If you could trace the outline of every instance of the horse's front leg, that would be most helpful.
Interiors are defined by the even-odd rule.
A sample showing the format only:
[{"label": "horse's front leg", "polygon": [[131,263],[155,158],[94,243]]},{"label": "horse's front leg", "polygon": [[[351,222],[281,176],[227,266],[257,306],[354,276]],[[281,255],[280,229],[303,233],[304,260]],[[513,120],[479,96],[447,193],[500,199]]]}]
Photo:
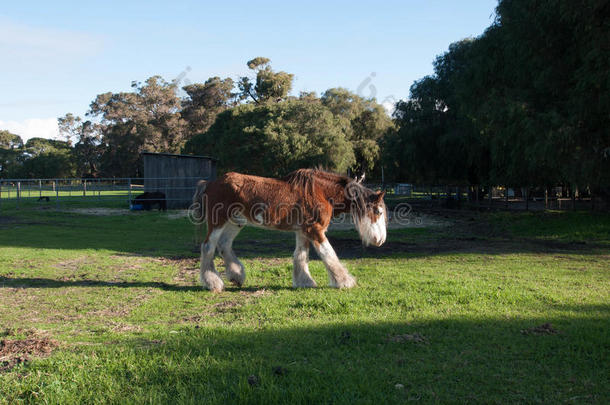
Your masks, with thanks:
[{"label": "horse's front leg", "polygon": [[328,273],[331,287],[340,288],[353,288],[356,284],[356,280],[348,271],[339,260],[334,250],[330,244],[324,233],[318,232],[317,234],[313,235],[312,242],[316,251],[323,262],[324,263]]},{"label": "horse's front leg", "polygon": [[308,266],[309,254],[309,240],[300,232],[296,232],[296,246],[293,257],[293,275],[292,279],[294,288],[306,288],[317,287],[317,284],[310,274]]}]

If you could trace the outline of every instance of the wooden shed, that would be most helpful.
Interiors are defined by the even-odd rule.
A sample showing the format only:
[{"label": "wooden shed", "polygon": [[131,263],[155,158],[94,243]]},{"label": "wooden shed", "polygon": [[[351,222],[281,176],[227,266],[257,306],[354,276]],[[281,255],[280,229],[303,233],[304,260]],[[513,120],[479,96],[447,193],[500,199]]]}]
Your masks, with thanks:
[{"label": "wooden shed", "polygon": [[203,156],[142,152],[144,167],[144,192],[154,192],[158,191],[164,193],[166,197],[168,209],[181,209],[190,207],[197,182],[203,179],[213,181],[216,177],[216,169],[217,159],[211,157]]}]

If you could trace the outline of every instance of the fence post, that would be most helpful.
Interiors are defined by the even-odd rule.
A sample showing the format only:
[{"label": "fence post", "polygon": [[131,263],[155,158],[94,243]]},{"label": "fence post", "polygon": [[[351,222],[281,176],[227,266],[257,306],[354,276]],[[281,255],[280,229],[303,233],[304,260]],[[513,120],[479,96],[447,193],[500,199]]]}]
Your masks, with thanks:
[{"label": "fence post", "polygon": [[526,211],[529,211],[529,186],[525,188],[525,207]]},{"label": "fence post", "polygon": [[545,186],[544,199],[545,197],[545,209],[547,209],[549,208],[548,203],[549,203],[548,198],[548,186]]},{"label": "fence post", "polygon": [[55,179],[53,185],[54,183],[54,187],[56,194],[56,209],[59,209],[59,184],[57,179]]},{"label": "fence post", "polygon": [[131,200],[132,202],[131,195],[131,190],[132,186],[131,182],[131,178],[128,178],[128,202],[131,207]]},{"label": "fence post", "polygon": [[492,187],[490,184],[488,187],[488,204],[490,210],[492,207]]},{"label": "fence post", "polygon": [[39,185],[39,197],[42,197],[42,181],[40,180],[38,181]]},{"label": "fence post", "polygon": [[575,195],[576,191],[576,187],[572,187],[571,190],[571,195],[572,211],[576,210],[576,199]]},{"label": "fence post", "polygon": [[2,194],[2,181],[0,181],[0,208],[1,210]]},{"label": "fence post", "polygon": [[83,197],[86,197],[87,185],[86,179],[82,181],[83,187]]}]

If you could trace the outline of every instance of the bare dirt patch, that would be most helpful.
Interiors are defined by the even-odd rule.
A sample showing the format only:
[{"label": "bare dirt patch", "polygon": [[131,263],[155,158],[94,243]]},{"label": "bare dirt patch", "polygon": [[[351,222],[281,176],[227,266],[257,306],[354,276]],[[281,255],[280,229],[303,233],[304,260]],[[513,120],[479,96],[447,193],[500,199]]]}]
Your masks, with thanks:
[{"label": "bare dirt patch", "polygon": [[263,288],[263,289],[256,290],[254,291],[242,290],[238,293],[243,296],[256,298],[262,296],[271,295],[272,293],[273,292],[267,290]]},{"label": "bare dirt patch", "polygon": [[[418,213],[417,215],[402,215],[398,214],[394,215],[390,215],[387,225],[388,229],[421,228],[440,228],[452,225],[453,223],[449,216],[431,215]],[[328,230],[354,230],[354,225],[350,215],[342,214],[332,220]]]},{"label": "bare dirt patch", "polygon": [[71,271],[78,270],[89,258],[86,256],[82,256],[75,258],[61,261],[55,264],[54,267],[55,267],[62,270],[73,270]]},{"label": "bare dirt patch", "polygon": [[167,218],[170,219],[179,219],[188,217],[188,210],[178,210],[176,211],[167,213]]},{"label": "bare dirt patch", "polygon": [[[34,357],[46,357],[58,346],[58,342],[47,337],[34,337],[32,331],[25,334],[31,335],[24,339],[9,339],[8,337],[0,340],[0,372],[10,371],[16,365],[30,361]],[[6,330],[4,332],[5,336],[11,335],[14,331]]]},{"label": "bare dirt patch", "polygon": [[129,209],[109,208],[97,207],[99,208],[76,208],[65,210],[61,210],[64,212],[82,214],[84,215],[103,216],[129,215],[131,211]]},{"label": "bare dirt patch", "polygon": [[192,284],[193,280],[196,280],[199,270],[199,258],[174,257],[176,258],[161,258],[157,259],[161,264],[166,265],[173,267],[178,267],[178,271],[172,280],[180,285],[188,285]]}]

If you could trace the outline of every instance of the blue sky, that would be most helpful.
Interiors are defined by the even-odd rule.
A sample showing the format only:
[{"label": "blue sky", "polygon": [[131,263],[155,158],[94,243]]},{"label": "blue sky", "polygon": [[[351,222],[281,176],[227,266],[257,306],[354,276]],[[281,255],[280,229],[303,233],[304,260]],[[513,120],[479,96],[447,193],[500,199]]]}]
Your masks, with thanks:
[{"label": "blue sky", "polygon": [[130,90],[131,80],[144,80],[156,73],[171,81],[182,74],[183,82],[204,82],[209,76],[236,77],[249,73],[245,62],[257,55],[271,58],[273,68],[295,74],[293,94],[303,91],[321,92],[332,87],[345,87],[366,97],[375,96],[380,103],[407,98],[412,82],[432,72],[432,62],[436,55],[443,53],[453,41],[481,34],[492,21],[496,0],[441,1],[411,0],[378,2],[368,1],[311,1],[292,4],[285,1],[145,1],[125,1],[83,2],[55,1],[5,2],[0,12],[0,89],[0,129],[8,129],[27,138],[34,136],[52,137],[56,132],[55,119],[69,112],[83,116],[92,100],[98,93]]}]

